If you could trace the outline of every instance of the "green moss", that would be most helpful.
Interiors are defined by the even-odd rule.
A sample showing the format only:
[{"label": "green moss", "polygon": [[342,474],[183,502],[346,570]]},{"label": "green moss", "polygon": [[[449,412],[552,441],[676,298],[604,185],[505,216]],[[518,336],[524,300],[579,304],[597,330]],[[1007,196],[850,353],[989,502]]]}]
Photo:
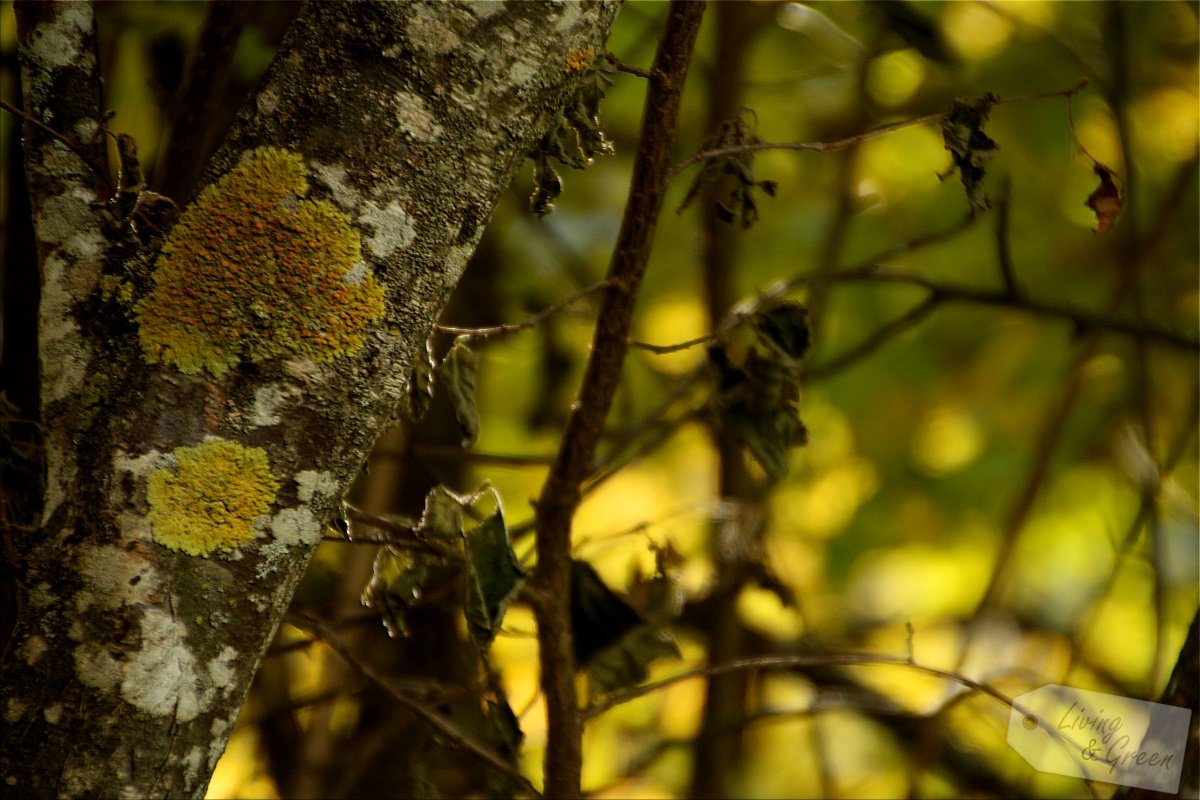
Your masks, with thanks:
[{"label": "green moss", "polygon": [[177,470],[158,469],[149,476],[147,494],[155,541],[167,547],[193,555],[206,556],[216,550],[230,551],[254,537],[253,525],[255,518],[268,512],[279,486],[272,477],[266,451],[260,448],[249,448],[228,440],[212,440],[193,446],[178,447],[174,452],[178,462]]},{"label": "green moss", "polygon": [[156,262],[153,290],[136,305],[140,341],[148,361],[170,363],[188,375],[206,370],[217,377],[242,361],[259,362],[275,358],[303,356],[320,363],[357,351],[364,345],[366,328],[384,315],[384,290],[369,272],[357,280],[352,272],[362,262],[360,238],[349,217],[325,200],[305,198],[308,188],[304,163],[299,155],[276,148],[258,148],[240,164],[205,190],[181,215]]}]

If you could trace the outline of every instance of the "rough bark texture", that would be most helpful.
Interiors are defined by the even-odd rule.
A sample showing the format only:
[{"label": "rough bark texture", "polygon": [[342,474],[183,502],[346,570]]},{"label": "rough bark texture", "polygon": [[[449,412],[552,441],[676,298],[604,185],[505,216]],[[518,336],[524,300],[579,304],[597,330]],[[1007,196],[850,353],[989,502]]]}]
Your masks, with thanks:
[{"label": "rough bark texture", "polygon": [[[242,362],[223,374],[184,374],[169,364],[146,360],[134,310],[154,285],[155,255],[106,207],[93,171],[61,143],[26,125],[26,167],[33,199],[43,286],[40,338],[47,483],[41,530],[17,534],[21,614],[0,671],[4,694],[0,726],[0,770],[7,796],[202,796],[266,646],[332,510],[400,400],[409,366],[474,248],[496,201],[573,82],[568,57],[590,47],[599,53],[616,9],[613,3],[429,3],[312,3],[304,8],[274,64],[206,173],[209,184],[230,172],[254,148],[272,146],[303,157],[311,199],[328,200],[348,217],[361,238],[364,267],[386,291],[386,313],[356,353],[319,363],[299,357]],[[146,491],[151,475],[182,475],[187,449],[214,438],[266,456],[275,500],[254,521],[256,537],[227,553],[190,555],[159,545]],[[26,112],[75,139],[99,163],[103,150],[93,17],[87,3],[60,3],[18,7]],[[219,495],[209,515],[237,514]]]}]

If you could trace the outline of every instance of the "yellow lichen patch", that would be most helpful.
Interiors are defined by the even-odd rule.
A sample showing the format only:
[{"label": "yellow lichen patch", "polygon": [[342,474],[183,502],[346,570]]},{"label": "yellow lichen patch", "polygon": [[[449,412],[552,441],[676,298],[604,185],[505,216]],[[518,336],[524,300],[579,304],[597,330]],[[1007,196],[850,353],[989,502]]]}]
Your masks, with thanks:
[{"label": "yellow lichen patch", "polygon": [[596,51],[591,47],[581,49],[575,50],[568,54],[564,72],[569,73],[580,71],[591,65]]},{"label": "yellow lichen patch", "polygon": [[155,287],[136,307],[139,335],[147,360],[170,363],[188,375],[207,370],[217,377],[244,360],[258,362],[281,357],[305,357],[320,364],[362,348],[367,327],[384,316],[384,291],[362,263],[360,238],[349,217],[326,200],[306,198],[308,186],[303,158],[288,151],[269,147],[256,149],[239,165],[206,189],[180,216],[161,252],[154,273]]},{"label": "yellow lichen patch", "polygon": [[182,446],[173,451],[179,464],[175,470],[158,469],[149,476],[147,494],[154,539],[164,546],[193,555],[206,556],[216,550],[229,551],[254,537],[253,525],[255,518],[268,512],[278,487],[271,474],[266,450],[224,440],[210,440],[195,446]]}]

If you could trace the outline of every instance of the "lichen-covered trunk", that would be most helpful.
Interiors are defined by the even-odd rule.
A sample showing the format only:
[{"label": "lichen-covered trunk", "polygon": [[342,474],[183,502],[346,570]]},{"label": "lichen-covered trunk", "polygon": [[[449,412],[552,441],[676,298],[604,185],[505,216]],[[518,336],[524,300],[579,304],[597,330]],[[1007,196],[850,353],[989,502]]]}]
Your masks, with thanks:
[{"label": "lichen-covered trunk", "polygon": [[0,776],[4,796],[201,796],[220,756],[254,672],[339,496],[400,401],[411,365],[509,180],[568,93],[586,54],[599,53],[615,12],[613,3],[312,3],[304,8],[271,68],[207,172],[207,186],[164,235],[155,236],[130,195],[116,205],[96,168],[105,156],[92,12],[86,3],[19,5],[19,42],[26,111],[76,144],[73,149],[28,123],[24,143],[42,276],[40,337],[46,489],[40,527],[11,532],[21,613],[0,667]]}]

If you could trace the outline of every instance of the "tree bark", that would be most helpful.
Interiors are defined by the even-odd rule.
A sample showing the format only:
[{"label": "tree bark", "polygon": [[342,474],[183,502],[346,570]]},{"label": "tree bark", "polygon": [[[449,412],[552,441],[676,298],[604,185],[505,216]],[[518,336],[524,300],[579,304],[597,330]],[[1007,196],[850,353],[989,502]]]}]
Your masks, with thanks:
[{"label": "tree bark", "polygon": [[[87,3],[20,4],[17,9],[26,112],[75,142],[75,149],[27,123],[25,148],[42,277],[39,337],[46,486],[40,530],[12,532],[21,614],[0,668],[5,701],[0,720],[0,768],[7,796],[201,796],[229,735],[252,677],[330,514],[402,397],[410,368],[501,194],[573,84],[581,52],[601,53],[616,3],[312,3],[305,6],[263,81],[204,174],[211,190],[271,147],[302,164],[308,190],[283,199],[280,208],[329,220],[328,204],[349,219],[360,260],[346,281],[380,286],[384,311],[343,354],[315,359],[308,350],[266,358],[236,349],[232,369],[184,367],[147,347],[140,310],[162,281],[161,236],[145,246],[94,167],[106,158],[93,14]],[[163,497],[184,483],[188,460],[208,471],[214,451],[229,456],[197,486],[206,507],[181,509],[219,520],[253,516],[253,539],[203,555],[162,545],[163,528],[177,523]],[[287,314],[306,294],[281,288],[263,317]],[[178,251],[196,244],[179,238],[180,225],[164,241]],[[247,236],[234,212],[225,238]],[[271,497],[266,508],[240,507],[241,499]],[[274,279],[265,271],[248,279],[259,288]],[[299,322],[295,336],[314,335]]]}]

